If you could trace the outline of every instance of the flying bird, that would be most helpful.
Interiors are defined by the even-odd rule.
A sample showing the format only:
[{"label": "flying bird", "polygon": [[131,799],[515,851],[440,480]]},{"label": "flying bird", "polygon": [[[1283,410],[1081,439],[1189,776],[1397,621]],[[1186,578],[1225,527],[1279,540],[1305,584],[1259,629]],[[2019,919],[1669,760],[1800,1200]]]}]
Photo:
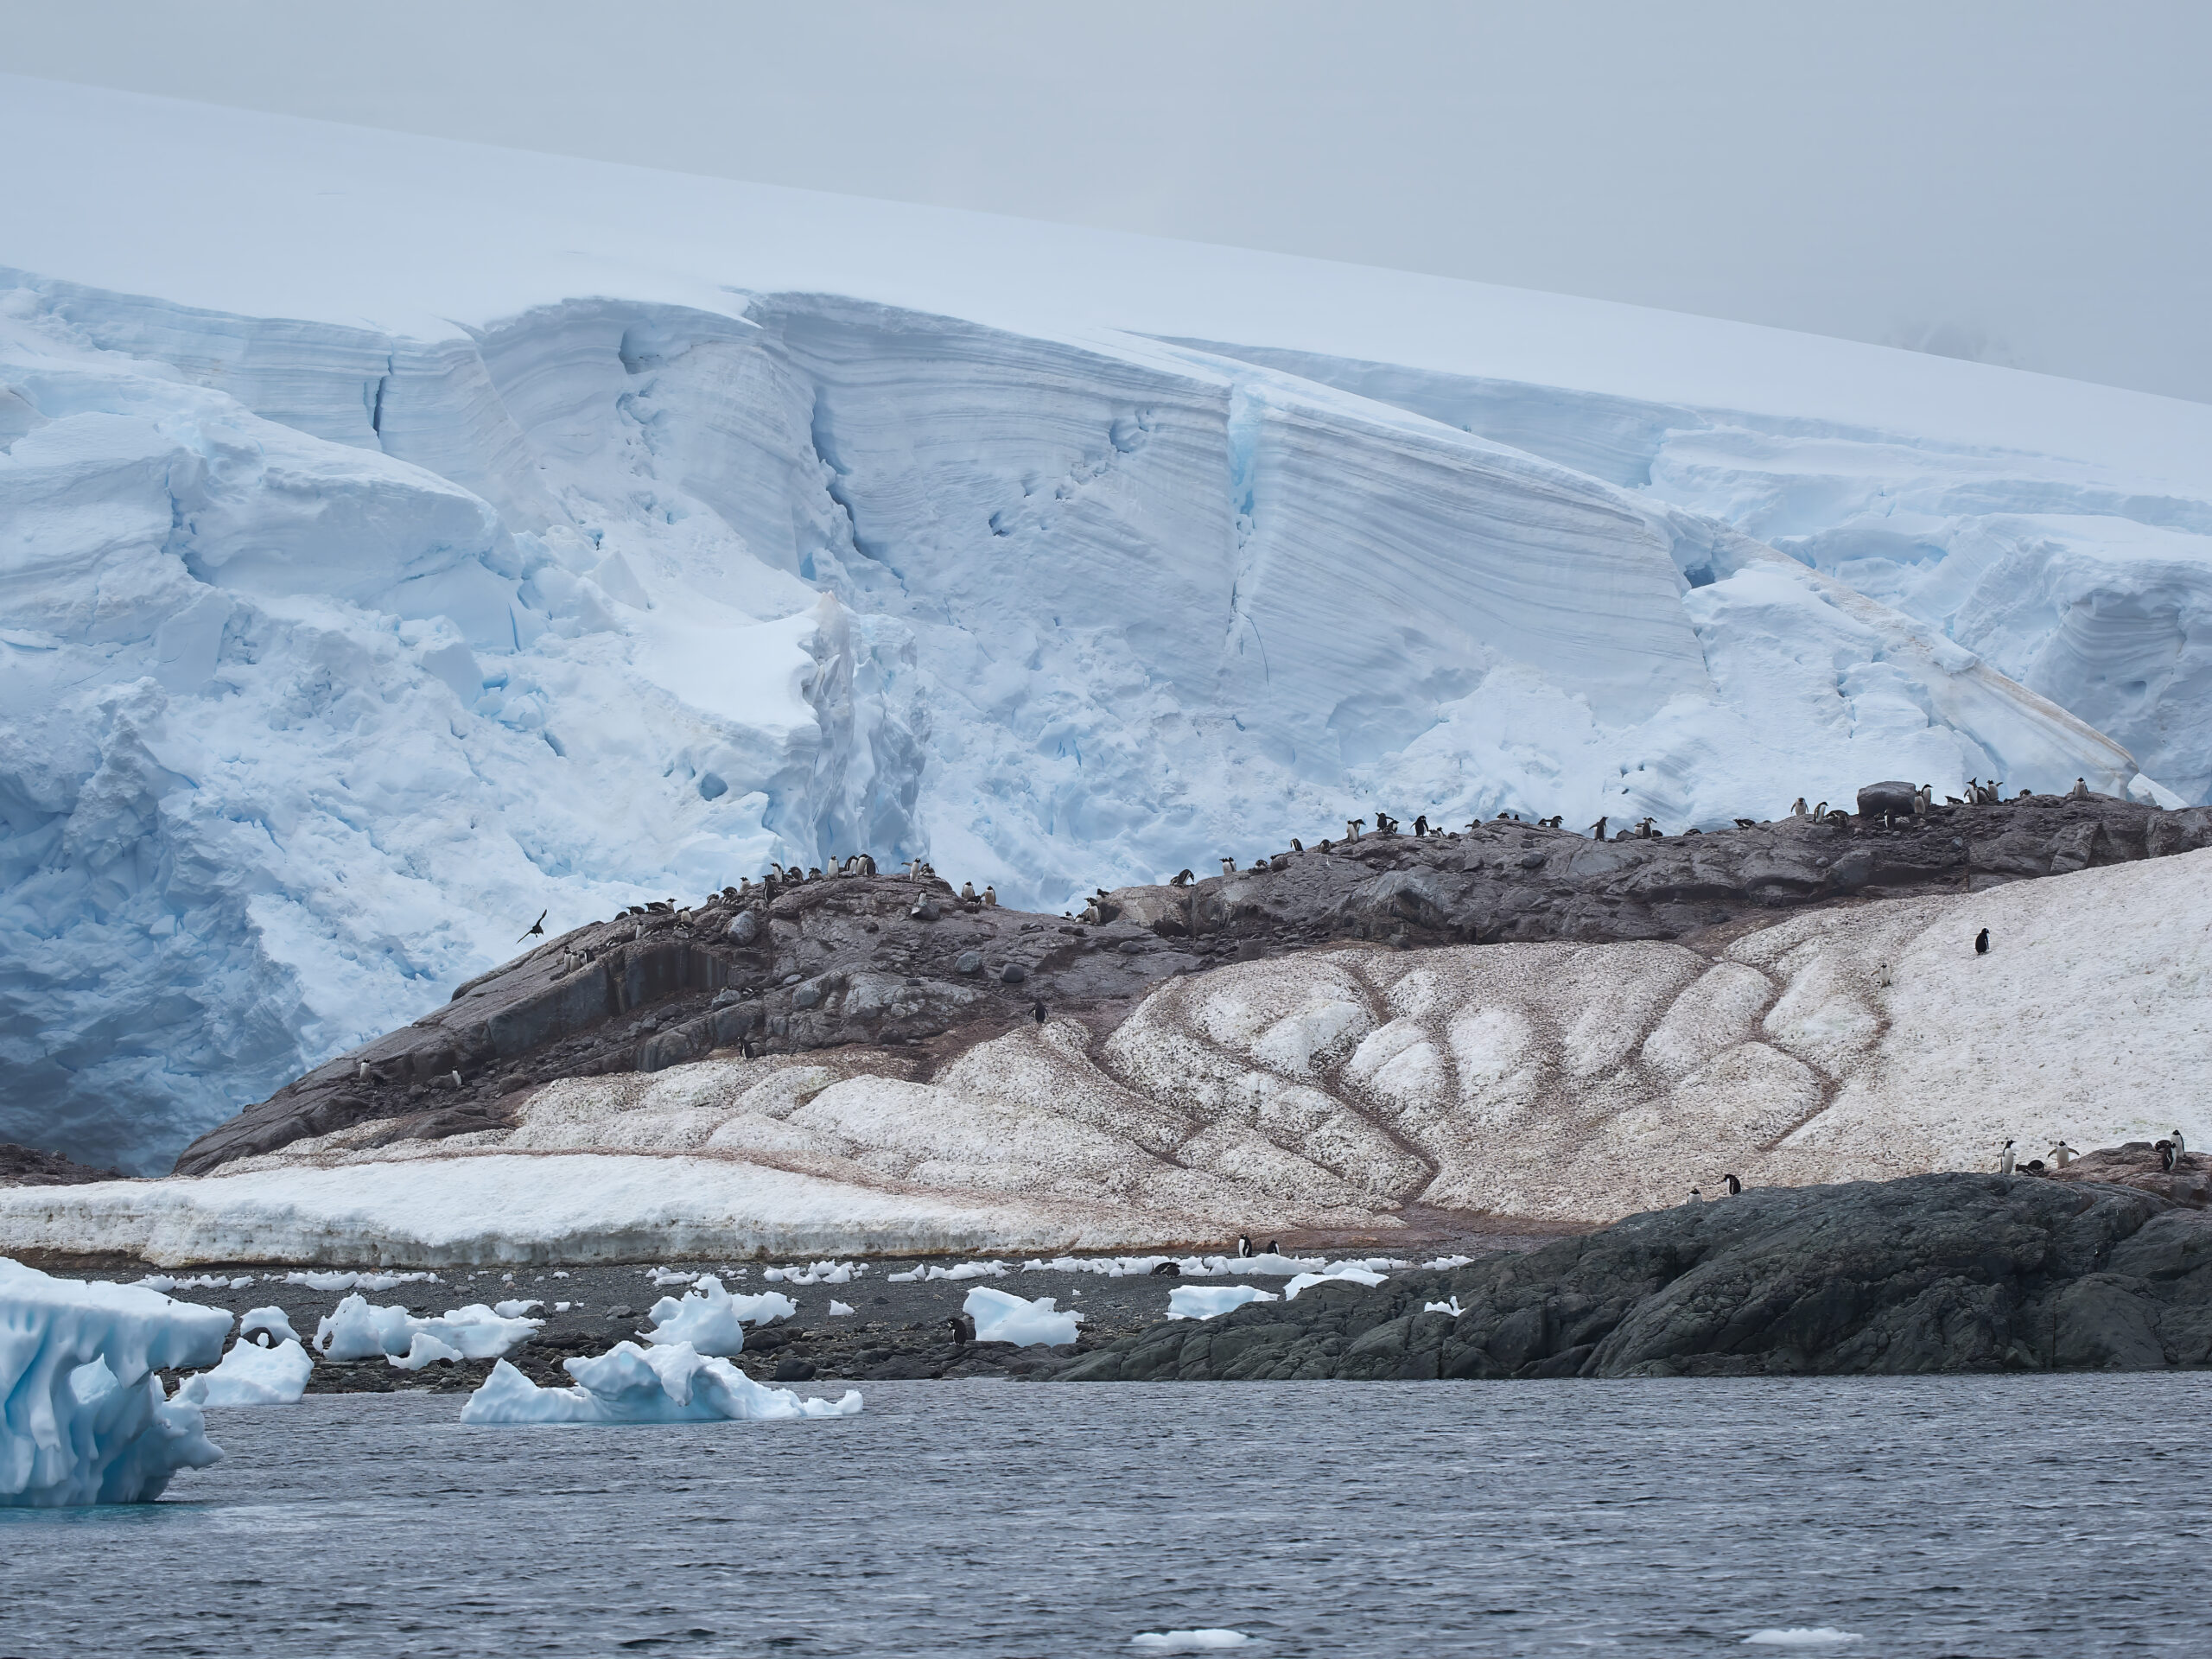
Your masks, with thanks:
[{"label": "flying bird", "polygon": [[533,936],[543,937],[544,933],[543,924],[546,915],[550,913],[549,910],[541,912],[541,915],[522,936],[518,936],[517,943]]}]

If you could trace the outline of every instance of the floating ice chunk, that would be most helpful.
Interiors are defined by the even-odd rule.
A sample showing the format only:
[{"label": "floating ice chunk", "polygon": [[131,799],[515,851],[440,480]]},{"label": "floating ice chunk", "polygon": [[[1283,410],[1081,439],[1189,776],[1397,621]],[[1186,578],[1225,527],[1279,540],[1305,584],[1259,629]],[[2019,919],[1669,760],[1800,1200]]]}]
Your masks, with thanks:
[{"label": "floating ice chunk", "polygon": [[844,1317],[853,1315],[855,1311],[853,1307],[833,1299],[829,1305],[828,1317]]},{"label": "floating ice chunk", "polygon": [[1370,1287],[1386,1281],[1384,1274],[1357,1267],[1346,1267],[1339,1270],[1317,1273],[1301,1273],[1292,1278],[1284,1287],[1285,1301],[1295,1300],[1302,1291],[1319,1283],[1339,1281],[1351,1282]]},{"label": "floating ice chunk", "polygon": [[994,1288],[978,1287],[967,1293],[963,1309],[975,1320],[977,1341],[1010,1343],[1018,1345],[1055,1345],[1074,1342],[1084,1315],[1078,1312],[1055,1313],[1056,1298],[1044,1297],[1028,1300]]},{"label": "floating ice chunk", "polygon": [[1424,1305],[1423,1313],[1445,1313],[1455,1319],[1461,1317],[1464,1312],[1459,1305],[1455,1294],[1448,1301],[1428,1302]]},{"label": "floating ice chunk", "polygon": [[770,1281],[779,1281],[797,1286],[810,1286],[819,1284],[845,1284],[865,1270],[861,1263],[827,1261],[816,1262],[809,1267],[770,1268],[764,1270],[763,1278]]},{"label": "floating ice chunk", "polygon": [[1474,1259],[1465,1255],[1439,1256],[1421,1264],[1425,1270],[1449,1270],[1467,1265]]},{"label": "floating ice chunk", "polygon": [[1255,1302],[1273,1302],[1279,1300],[1275,1294],[1249,1286],[1179,1287],[1170,1293],[1168,1318],[1172,1319],[1205,1319],[1219,1316],[1242,1306]]},{"label": "floating ice chunk", "polygon": [[239,1336],[242,1340],[251,1338],[257,1332],[264,1332],[280,1342],[288,1340],[297,1342],[302,1340],[290,1325],[283,1309],[275,1304],[249,1310],[240,1319]]},{"label": "floating ice chunk", "polygon": [[1227,1649],[1244,1645],[1253,1639],[1245,1634],[1231,1629],[1215,1628],[1143,1632],[1132,1637],[1130,1645],[1152,1651],[1184,1652]]},{"label": "floating ice chunk", "polygon": [[780,1292],[766,1292],[756,1296],[732,1296],[714,1275],[702,1275],[683,1299],[662,1298],[650,1312],[655,1328],[645,1335],[646,1342],[658,1345],[688,1344],[702,1354],[726,1357],[743,1351],[743,1324],[762,1325],[793,1316],[797,1311],[796,1304]]},{"label": "floating ice chunk", "polygon": [[1822,1647],[1840,1645],[1862,1640],[1860,1636],[1829,1627],[1792,1627],[1758,1630],[1745,1638],[1745,1644],[1784,1647]]},{"label": "floating ice chunk", "polygon": [[297,1402],[313,1370],[313,1361],[296,1338],[289,1338],[271,1349],[242,1339],[234,1344],[213,1370],[186,1377],[173,1398],[199,1407],[229,1407]]},{"label": "floating ice chunk", "polygon": [[[333,1313],[319,1321],[314,1345],[327,1359],[340,1361],[387,1356],[408,1356],[407,1369],[416,1369],[435,1358],[493,1358],[501,1357],[536,1332],[543,1321],[503,1316],[486,1305],[473,1304],[432,1319],[411,1315],[404,1306],[375,1306],[357,1293],[343,1299]],[[417,1348],[417,1333],[427,1333],[447,1354]]]},{"label": "floating ice chunk", "polygon": [[0,1257],[0,1506],[43,1507],[153,1500],[179,1468],[207,1466],[223,1455],[206,1437],[204,1418],[195,1404],[166,1400],[154,1370],[217,1363],[232,1319],[226,1310],[182,1304],[146,1288],[59,1279]]},{"label": "floating ice chunk", "polygon": [[428,1271],[396,1274],[365,1274],[352,1272],[301,1271],[285,1274],[283,1282],[322,1292],[358,1290],[384,1292],[409,1282],[438,1282],[438,1274]]},{"label": "floating ice chunk", "polygon": [[785,1420],[858,1414],[862,1395],[850,1389],[839,1400],[808,1399],[755,1382],[722,1357],[702,1356],[687,1343],[648,1349],[626,1340],[597,1357],[566,1359],[563,1365],[576,1382],[568,1389],[541,1389],[503,1360],[464,1406],[462,1423],[494,1425]]},{"label": "floating ice chunk", "polygon": [[540,1299],[503,1300],[493,1305],[493,1311],[502,1320],[524,1318],[532,1309],[543,1305]]}]

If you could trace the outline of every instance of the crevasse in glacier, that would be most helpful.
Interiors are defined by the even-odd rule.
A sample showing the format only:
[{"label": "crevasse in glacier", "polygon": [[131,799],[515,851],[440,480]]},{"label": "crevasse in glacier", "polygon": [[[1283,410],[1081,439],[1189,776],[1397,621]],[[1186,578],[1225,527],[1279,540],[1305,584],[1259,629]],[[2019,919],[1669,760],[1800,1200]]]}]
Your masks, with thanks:
[{"label": "crevasse in glacier", "polygon": [[[887,868],[912,855],[1039,907],[1387,809],[1451,821],[1502,810],[1706,825],[1891,777],[2121,790],[2144,766],[2200,794],[2212,773],[2195,706],[2197,497],[2029,450],[1652,394],[1648,364],[1624,392],[1464,374],[1159,323],[1222,318],[1222,272],[1174,245],[1092,237],[1080,266],[1046,226],[821,204],[715,184],[11,82],[0,124],[143,125],[212,184],[190,216],[83,145],[0,188],[0,1136],[150,1172],[195,1135],[320,1059],[412,1018],[501,958],[542,908],[549,927],[866,848]],[[1298,301],[1235,305],[1264,334],[1378,308],[1391,276],[1236,255]],[[162,262],[59,211],[42,192],[103,194],[161,233]],[[1507,311],[1496,291],[1450,283],[1409,312],[1440,338]],[[1762,397],[1853,405],[1859,384],[1827,368]],[[1967,369],[1850,347],[1899,384]],[[1585,306],[1548,346],[1629,314]],[[1498,353],[1526,353],[1526,317],[1497,331]],[[1687,321],[1637,313],[1664,350]]]},{"label": "crevasse in glacier", "polygon": [[181,1303],[151,1290],[56,1278],[0,1256],[0,1505],[44,1507],[150,1501],[159,1497],[177,1469],[210,1465],[223,1455],[207,1439],[200,1407],[184,1399],[167,1400],[155,1370],[212,1364],[219,1359],[233,1317],[225,1310]]}]

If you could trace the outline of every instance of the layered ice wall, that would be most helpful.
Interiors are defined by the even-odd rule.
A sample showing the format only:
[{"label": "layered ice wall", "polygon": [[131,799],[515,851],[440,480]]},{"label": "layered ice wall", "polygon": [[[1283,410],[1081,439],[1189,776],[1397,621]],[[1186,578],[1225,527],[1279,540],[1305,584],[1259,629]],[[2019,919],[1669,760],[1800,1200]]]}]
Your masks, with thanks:
[{"label": "layered ice wall", "polygon": [[[2105,709],[2200,789],[2192,588],[2176,560],[2131,566],[2134,612],[2103,581],[2144,535],[2185,536],[2202,503],[2021,449],[1875,432],[1827,414],[1736,418],[1717,405],[1446,373],[1158,324],[1220,318],[1222,276],[1170,246],[1110,238],[1081,266],[1042,228],[855,206],[866,225],[751,219],[713,239],[725,187],[560,162],[91,94],[104,128],[186,156],[210,184],[194,213],[52,137],[87,116],[13,81],[0,129],[33,111],[54,165],[0,185],[0,1136],[140,1171],[310,1065],[413,1017],[510,951],[541,909],[548,928],[865,849],[887,868],[915,855],[1033,906],[1331,831],[1346,816],[1534,814],[1709,825],[1886,778],[2125,789],[2138,763],[2082,712]],[[2036,492],[2075,510],[2075,585],[2004,559],[1954,603],[1971,549],[2010,534]],[[1246,321],[1300,334],[1325,297],[1371,311],[1391,277],[1275,263],[1308,311],[1251,296]],[[38,193],[111,200],[168,251],[155,264]],[[1870,563],[1873,521],[1909,497],[1931,566]],[[1452,285],[1431,318],[1440,339],[1498,305],[1495,291]],[[1801,392],[1822,407],[1850,403],[1833,374]]]},{"label": "layered ice wall", "polygon": [[159,1497],[177,1469],[212,1465],[222,1453],[206,1438],[203,1415],[194,1402],[167,1400],[155,1370],[213,1364],[219,1359],[233,1317],[225,1310],[181,1303],[147,1289],[57,1279],[0,1256],[0,1505],[50,1507],[149,1501]]}]

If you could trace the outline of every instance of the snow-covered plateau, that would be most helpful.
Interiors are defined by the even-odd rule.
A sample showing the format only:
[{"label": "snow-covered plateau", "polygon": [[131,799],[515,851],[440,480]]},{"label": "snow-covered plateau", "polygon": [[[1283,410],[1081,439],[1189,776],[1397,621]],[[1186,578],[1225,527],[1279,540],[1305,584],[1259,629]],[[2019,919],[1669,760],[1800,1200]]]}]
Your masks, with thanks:
[{"label": "snow-covered plateau", "polygon": [[[1945,359],[1476,284],[674,175],[0,77],[0,139],[27,162],[0,175],[0,1137],[141,1172],[309,1065],[416,1017],[499,959],[541,910],[554,932],[609,910],[866,849],[887,869],[912,856],[1042,908],[1370,809],[1713,826],[1891,777],[2204,798],[2212,787],[2205,613],[2212,584],[2212,409]],[[1278,1182],[1309,1208],[1370,1211],[1401,1185],[1377,1173]],[[1630,982],[1672,987],[1679,969],[1657,949],[1617,957]],[[968,1230],[963,1199],[914,1222],[912,1239]],[[1438,1179],[1474,1199],[1506,1178],[1451,1162]]]},{"label": "snow-covered plateau", "polygon": [[2063,1139],[2080,1149],[2157,1138],[2178,1126],[2193,1146],[2212,1144],[2201,1080],[2211,1069],[2212,849],[1940,897],[1801,912],[1699,952],[1675,943],[1510,944],[1411,950],[1351,946],[1222,968],[1164,984],[1102,1042],[1065,1019],[980,1042],[921,1084],[874,1073],[896,1050],[705,1060],[651,1074],[564,1079],[535,1091],[512,1128],[393,1142],[376,1122],[228,1165],[212,1176],[0,1191],[0,1250],[124,1251],[158,1263],[302,1259],[435,1264],[947,1250],[1099,1249],[1317,1227],[1395,1229],[1413,1206],[1560,1222],[1601,1222],[1717,1191],[1728,1173],[1755,1186],[1990,1168],[2006,1138],[2029,1158]]}]

